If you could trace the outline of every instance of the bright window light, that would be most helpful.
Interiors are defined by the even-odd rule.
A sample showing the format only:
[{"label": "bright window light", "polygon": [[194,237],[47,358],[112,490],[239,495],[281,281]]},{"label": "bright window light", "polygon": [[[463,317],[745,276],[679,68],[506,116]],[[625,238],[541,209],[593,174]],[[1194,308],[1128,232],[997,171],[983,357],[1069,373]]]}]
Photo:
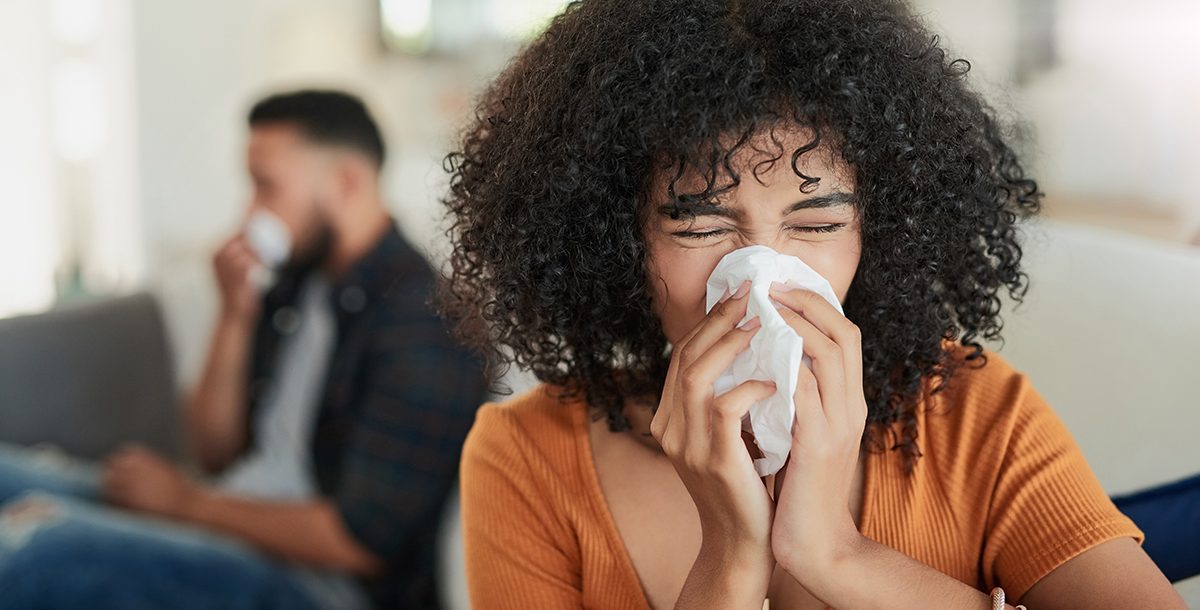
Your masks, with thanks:
[{"label": "bright window light", "polygon": [[381,32],[384,44],[390,49],[406,53],[421,53],[430,52],[452,54],[468,53],[479,45],[523,43],[538,35],[548,25],[552,18],[566,7],[568,0],[437,0],[378,0]]},{"label": "bright window light", "polygon": [[52,79],[52,120],[55,148],[60,157],[69,162],[86,162],[96,157],[104,146],[107,134],[108,107],[102,73],[94,61],[74,58],[60,61],[54,68]]},{"label": "bright window light", "polygon": [[559,13],[567,4],[566,0],[488,0],[489,25],[493,32],[505,38],[516,40],[521,40],[533,37],[542,31],[553,17]]},{"label": "bright window light", "polygon": [[380,14],[386,42],[399,49],[411,52],[423,51],[428,47],[432,22],[432,0],[380,0]]}]

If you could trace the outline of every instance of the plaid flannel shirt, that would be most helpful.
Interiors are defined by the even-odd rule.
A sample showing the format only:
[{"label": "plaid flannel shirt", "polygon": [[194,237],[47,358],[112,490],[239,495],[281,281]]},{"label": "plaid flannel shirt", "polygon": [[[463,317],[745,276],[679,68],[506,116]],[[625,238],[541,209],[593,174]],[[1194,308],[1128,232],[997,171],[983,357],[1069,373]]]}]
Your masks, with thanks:
[{"label": "plaid flannel shirt", "polygon": [[[320,493],[334,504],[355,539],[386,562],[387,572],[380,578],[363,582],[378,607],[430,608],[439,606],[434,578],[436,537],[443,506],[455,483],[462,444],[487,391],[481,361],[453,340],[444,321],[428,305],[437,278],[425,260],[405,241],[393,224],[372,250],[336,281],[331,292],[337,331],[312,440],[313,469]],[[301,268],[282,273],[275,287],[265,295],[263,311],[255,336],[246,422],[253,440],[254,413],[271,378],[283,335],[294,330],[295,302],[308,270]]]}]

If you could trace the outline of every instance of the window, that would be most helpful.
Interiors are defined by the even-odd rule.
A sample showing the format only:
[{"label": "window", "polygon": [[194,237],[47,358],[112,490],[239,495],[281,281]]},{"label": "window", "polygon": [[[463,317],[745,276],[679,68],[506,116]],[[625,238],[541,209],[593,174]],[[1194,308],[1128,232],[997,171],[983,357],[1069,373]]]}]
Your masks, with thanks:
[{"label": "window", "polygon": [[498,44],[519,44],[540,33],[567,4],[566,0],[437,0],[379,0],[379,20],[382,40],[386,49],[407,54],[459,54],[481,45]]},{"label": "window", "polygon": [[39,311],[80,294],[116,292],[138,284],[144,279],[133,160],[134,125],[129,0],[17,0],[0,3],[0,80],[6,93],[0,96],[0,208],[0,316]]}]

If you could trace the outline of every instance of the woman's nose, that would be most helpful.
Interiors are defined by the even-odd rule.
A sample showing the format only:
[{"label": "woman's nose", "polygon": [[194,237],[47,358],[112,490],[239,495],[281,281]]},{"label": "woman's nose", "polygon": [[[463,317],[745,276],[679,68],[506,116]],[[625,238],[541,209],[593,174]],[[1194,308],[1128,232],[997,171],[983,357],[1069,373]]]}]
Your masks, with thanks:
[{"label": "woman's nose", "polygon": [[792,241],[781,231],[762,230],[757,232],[744,232],[740,234],[737,243],[737,249],[753,246],[765,246],[782,253],[791,254],[795,253],[787,251],[792,249]]}]

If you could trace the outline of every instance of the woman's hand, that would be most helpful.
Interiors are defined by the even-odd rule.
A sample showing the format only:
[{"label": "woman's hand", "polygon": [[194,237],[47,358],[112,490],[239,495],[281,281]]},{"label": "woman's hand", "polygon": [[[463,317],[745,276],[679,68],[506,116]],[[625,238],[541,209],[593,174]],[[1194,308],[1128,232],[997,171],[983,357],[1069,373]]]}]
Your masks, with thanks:
[{"label": "woman's hand", "polygon": [[774,564],[771,552],[771,527],[773,504],[761,479],[757,475],[741,434],[741,420],[754,402],[768,397],[776,391],[773,383],[750,380],[719,396],[714,396],[713,383],[732,363],[736,356],[747,348],[759,325],[756,318],[740,328],[736,326],[746,313],[749,284],[744,284],[735,294],[719,303],[693,331],[675,345],[661,399],[650,429],[672,463],[696,505],[704,534],[700,553],[681,594],[679,606],[761,607]]},{"label": "woman's hand", "polygon": [[861,340],[858,328],[819,295],[807,290],[781,290],[772,286],[771,297],[785,308],[780,310],[786,322],[804,339],[804,350],[812,362],[812,370],[800,366],[795,402],[796,414],[789,461],[779,476],[776,509],[772,533],[772,550],[778,563],[801,583],[813,576],[812,571],[829,565],[838,557],[853,550],[861,538],[850,511],[850,501],[867,413],[867,406],[863,392]]}]

